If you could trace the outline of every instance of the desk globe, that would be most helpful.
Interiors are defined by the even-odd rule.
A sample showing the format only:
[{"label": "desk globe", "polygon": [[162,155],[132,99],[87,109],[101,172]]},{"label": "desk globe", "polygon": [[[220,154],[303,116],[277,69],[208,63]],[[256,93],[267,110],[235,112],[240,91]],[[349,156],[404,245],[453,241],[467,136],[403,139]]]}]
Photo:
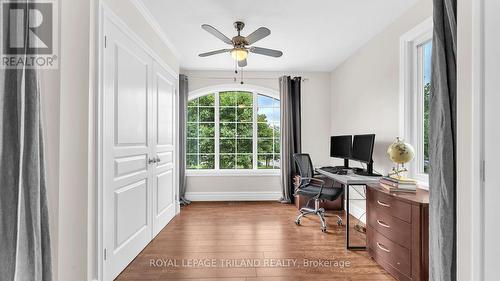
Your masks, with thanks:
[{"label": "desk globe", "polygon": [[387,151],[390,160],[396,164],[396,167],[393,168],[392,173],[388,174],[391,176],[396,174],[399,178],[401,172],[406,172],[407,170],[403,165],[409,162],[414,159],[414,149],[411,144],[404,142],[401,138],[397,137],[395,142],[390,145]]}]

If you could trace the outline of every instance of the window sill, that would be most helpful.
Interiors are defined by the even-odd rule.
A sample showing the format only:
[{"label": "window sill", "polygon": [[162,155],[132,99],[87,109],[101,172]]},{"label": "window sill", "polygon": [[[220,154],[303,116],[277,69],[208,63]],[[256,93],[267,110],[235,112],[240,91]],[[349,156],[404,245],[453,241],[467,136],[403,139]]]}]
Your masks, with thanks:
[{"label": "window sill", "polygon": [[420,189],[429,190],[429,180],[428,175],[424,174],[419,174],[413,177],[417,180],[417,185]]},{"label": "window sill", "polygon": [[417,187],[424,190],[429,190],[429,183],[426,181],[422,181],[418,180],[417,183]]},{"label": "window sill", "polygon": [[231,177],[236,176],[240,176],[244,177],[249,176],[280,176],[280,170],[186,170],[186,176],[190,176],[211,177],[226,176]]}]

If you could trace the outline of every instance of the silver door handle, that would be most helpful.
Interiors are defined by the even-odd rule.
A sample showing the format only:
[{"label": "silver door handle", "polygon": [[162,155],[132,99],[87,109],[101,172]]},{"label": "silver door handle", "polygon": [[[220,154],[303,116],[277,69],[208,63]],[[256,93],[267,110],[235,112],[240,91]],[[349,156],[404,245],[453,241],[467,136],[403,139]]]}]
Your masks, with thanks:
[{"label": "silver door handle", "polygon": [[382,206],[386,207],[390,207],[388,208],[392,207],[390,205],[380,201],[381,200],[377,200],[377,203]]},{"label": "silver door handle", "polygon": [[378,242],[377,243],[378,248],[388,253],[390,253],[390,250],[386,248],[381,244]]},{"label": "silver door handle", "polygon": [[156,159],[154,158],[149,158],[148,160],[148,164],[151,164],[156,163]]},{"label": "silver door handle", "polygon": [[382,226],[388,228],[390,228],[390,226],[382,221],[381,220],[377,220],[377,223]]}]

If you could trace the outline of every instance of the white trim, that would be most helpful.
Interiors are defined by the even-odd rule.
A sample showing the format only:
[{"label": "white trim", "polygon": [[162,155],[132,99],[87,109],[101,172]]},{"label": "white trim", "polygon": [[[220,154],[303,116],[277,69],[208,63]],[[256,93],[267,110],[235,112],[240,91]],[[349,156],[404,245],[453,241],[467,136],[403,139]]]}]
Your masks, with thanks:
[{"label": "white trim", "polygon": [[[472,103],[469,107],[470,112],[462,113],[458,110],[457,117],[458,138],[457,147],[457,260],[457,280],[461,281],[470,280],[476,280],[481,281],[485,280],[485,254],[484,233],[485,229],[484,212],[484,190],[485,186],[482,178],[481,167],[485,158],[484,145],[484,125],[485,52],[485,36],[484,32],[485,18],[485,0],[475,0],[458,7],[458,17],[461,18],[461,11],[465,16],[469,15],[468,9],[472,9],[470,13],[471,17],[470,24],[466,18],[464,23],[458,23],[458,38],[465,32],[465,38],[471,40],[471,50],[460,45],[462,41],[458,40],[457,74],[461,73],[465,67],[471,67],[465,71],[470,76],[457,78],[471,79],[471,91],[458,88],[457,105],[460,109],[461,100],[463,95],[471,96]],[[463,132],[470,132],[470,138],[460,142],[460,137],[465,137],[460,131],[465,122],[471,118],[470,131],[466,128]],[[469,54],[471,58],[471,65],[468,64]]]},{"label": "white trim", "polygon": [[104,17],[105,9],[103,0],[99,0],[98,6],[97,45],[97,76],[97,89],[95,98],[96,118],[94,125],[95,126],[96,144],[96,154],[95,158],[96,178],[95,177],[96,189],[97,212],[96,217],[96,250],[94,258],[97,266],[97,280],[102,280],[104,275],[104,262],[103,258],[104,248],[104,236],[103,231],[104,227],[103,222],[103,185],[104,187],[103,178],[103,137],[103,100],[104,86],[103,79],[104,75],[103,71],[104,59],[104,46],[105,42],[104,37]]},{"label": "white trim", "polygon": [[[470,192],[470,186],[477,186],[477,191],[472,189],[471,206],[465,206],[465,210],[470,208],[472,215],[472,226],[468,228],[471,232],[471,253],[468,255],[471,259],[471,271],[470,280],[485,280],[486,269],[485,266],[485,193],[485,183],[482,173],[484,168],[483,164],[485,160],[485,73],[485,0],[473,1],[472,22],[472,91],[477,94],[473,94],[472,115],[472,142],[471,185],[463,185],[469,187]],[[461,210],[462,206],[457,205],[457,210]],[[457,244],[461,246],[461,241],[457,240]],[[459,187],[456,192],[461,193]],[[459,217],[460,213],[456,215]]]},{"label": "white trim", "polygon": [[215,85],[202,88],[192,91],[188,95],[189,99],[194,99],[205,95],[209,93],[225,91],[243,91],[258,92],[256,93],[267,95],[273,98],[280,99],[280,96],[278,91],[268,88],[260,86],[249,84],[218,84],[220,85]]},{"label": "white trim", "polygon": [[117,15],[101,0],[100,6],[103,11],[103,16],[107,18],[112,22],[128,36],[133,40],[151,56],[162,67],[171,75],[178,79],[179,73],[167,64],[147,43],[131,29],[125,21],[124,21]]},{"label": "white trim", "polygon": [[410,108],[409,104],[406,102],[411,98],[406,94],[411,92],[412,88],[411,84],[412,74],[412,68],[411,70],[413,59],[412,52],[410,52],[415,40],[422,37],[425,34],[429,32],[429,28],[432,32],[433,23],[432,18],[427,18],[426,20],[409,31],[400,37],[400,51],[399,82],[399,132],[400,136],[404,136],[408,133],[405,131],[406,115]]},{"label": "white trim", "polygon": [[185,196],[188,200],[193,201],[277,201],[281,196],[281,192],[186,192]]},{"label": "white trim", "polygon": [[131,0],[132,4],[138,9],[141,14],[146,20],[151,27],[160,38],[163,42],[170,50],[179,61],[181,57],[181,55],[177,49],[168,37],[164,32],[161,26],[156,19],[151,13],[150,11],[141,0]]},{"label": "white trim", "polygon": [[276,169],[265,169],[261,170],[186,170],[186,176],[199,177],[215,177],[226,176],[231,177],[235,176],[242,177],[250,177],[255,176],[259,177],[266,176],[280,176],[280,170]]},{"label": "white trim", "polygon": [[432,18],[427,18],[426,20],[409,31],[400,37],[400,47],[399,92],[399,135],[415,147],[417,154],[413,162],[408,165],[409,174],[420,182],[422,187],[428,187],[428,176],[421,173],[419,167],[424,164],[419,153],[424,147],[418,139],[422,133],[421,126],[423,126],[417,117],[422,108],[417,108],[420,103],[418,99],[420,95],[416,95],[421,89],[418,82],[418,71],[416,71],[415,66],[419,67],[418,58],[418,46],[432,38],[433,28],[433,23]]}]

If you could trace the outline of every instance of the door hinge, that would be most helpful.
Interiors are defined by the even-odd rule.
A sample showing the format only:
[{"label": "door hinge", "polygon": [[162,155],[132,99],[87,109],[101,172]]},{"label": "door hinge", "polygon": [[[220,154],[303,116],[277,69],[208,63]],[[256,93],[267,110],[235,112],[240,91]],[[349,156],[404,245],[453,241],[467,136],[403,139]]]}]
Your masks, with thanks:
[{"label": "door hinge", "polygon": [[107,249],[104,249],[104,260],[108,259],[107,258]]},{"label": "door hinge", "polygon": [[104,36],[104,46],[106,49],[107,45],[107,36]]}]

